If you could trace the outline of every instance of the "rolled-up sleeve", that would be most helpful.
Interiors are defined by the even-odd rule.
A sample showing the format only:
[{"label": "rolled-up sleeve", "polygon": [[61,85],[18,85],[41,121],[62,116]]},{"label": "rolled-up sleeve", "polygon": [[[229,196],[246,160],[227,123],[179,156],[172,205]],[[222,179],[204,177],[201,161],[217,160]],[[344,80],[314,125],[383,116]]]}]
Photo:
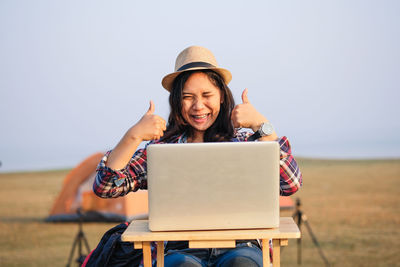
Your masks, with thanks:
[{"label": "rolled-up sleeve", "polygon": [[291,147],[288,139],[284,136],[278,140],[280,147],[280,195],[287,196],[291,195],[297,191],[302,185],[302,174],[296,161],[293,156],[291,152]]},{"label": "rolled-up sleeve", "polygon": [[114,198],[126,195],[127,193],[136,191],[139,189],[147,189],[147,162],[146,149],[138,149],[135,153],[125,168],[119,170],[115,170],[108,167],[106,165],[110,151],[106,153],[100,162],[96,170],[97,172],[93,186],[93,190],[97,196],[104,198]]}]

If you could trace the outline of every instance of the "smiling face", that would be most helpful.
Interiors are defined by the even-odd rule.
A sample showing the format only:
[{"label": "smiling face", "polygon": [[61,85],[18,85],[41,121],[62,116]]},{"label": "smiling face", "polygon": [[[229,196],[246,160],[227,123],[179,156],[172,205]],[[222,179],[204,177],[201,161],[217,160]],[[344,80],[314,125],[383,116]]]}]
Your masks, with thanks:
[{"label": "smiling face", "polygon": [[216,120],[220,111],[221,99],[221,91],[217,86],[213,84],[205,73],[200,72],[196,72],[189,77],[184,86],[182,92],[182,115],[186,122],[192,126],[193,130],[193,134],[192,138],[198,140],[202,141],[205,132]]}]

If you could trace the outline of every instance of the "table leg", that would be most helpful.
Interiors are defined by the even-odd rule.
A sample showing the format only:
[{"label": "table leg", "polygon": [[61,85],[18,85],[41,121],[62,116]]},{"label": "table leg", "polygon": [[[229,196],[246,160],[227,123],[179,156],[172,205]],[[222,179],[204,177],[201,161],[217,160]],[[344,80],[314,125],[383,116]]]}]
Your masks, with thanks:
[{"label": "table leg", "polygon": [[273,239],[273,267],[280,267],[280,239]]},{"label": "table leg", "polygon": [[270,261],[269,244],[269,240],[267,239],[262,239],[262,246],[263,262],[263,266],[269,267],[270,265]]},{"label": "table leg", "polygon": [[146,241],[148,242],[143,242],[143,257],[144,267],[151,267],[152,265],[151,249],[150,242]]},{"label": "table leg", "polygon": [[157,267],[164,267],[164,241],[157,241]]}]

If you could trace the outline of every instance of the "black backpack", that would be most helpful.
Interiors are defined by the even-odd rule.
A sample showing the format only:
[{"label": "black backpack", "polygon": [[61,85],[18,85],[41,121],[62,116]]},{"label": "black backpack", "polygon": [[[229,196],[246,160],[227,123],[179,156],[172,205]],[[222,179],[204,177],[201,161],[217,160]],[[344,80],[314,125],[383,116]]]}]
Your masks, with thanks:
[{"label": "black backpack", "polygon": [[82,267],[107,266],[114,266],[118,267],[131,266],[139,266],[142,261],[142,249],[134,249],[133,243],[129,242],[121,242],[121,234],[125,231],[129,224],[130,223],[126,222],[118,225],[112,228],[105,233],[97,247],[88,255],[82,265]]},{"label": "black backpack", "polygon": [[[85,259],[81,267],[101,267],[105,266],[126,267],[124,266],[134,267],[143,265],[143,254],[142,249],[135,249],[132,242],[121,242],[121,236],[125,230],[126,230],[130,223],[126,222],[118,225],[112,228],[105,233],[97,246]],[[165,252],[172,251],[185,251],[188,247],[188,241],[169,241],[165,249]],[[152,246],[154,250],[152,249],[153,266],[155,263],[156,246],[152,241]],[[199,249],[198,251],[203,256],[205,249]]]}]

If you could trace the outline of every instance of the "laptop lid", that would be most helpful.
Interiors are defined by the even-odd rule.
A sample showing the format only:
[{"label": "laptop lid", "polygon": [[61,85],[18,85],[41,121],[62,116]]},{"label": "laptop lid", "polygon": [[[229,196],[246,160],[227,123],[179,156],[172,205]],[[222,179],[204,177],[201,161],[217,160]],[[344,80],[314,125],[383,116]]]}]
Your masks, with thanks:
[{"label": "laptop lid", "polygon": [[153,231],[185,230],[228,229],[271,228],[279,226],[279,144],[275,142],[225,142],[222,143],[155,144],[147,147],[147,161],[149,201],[149,228]]}]

